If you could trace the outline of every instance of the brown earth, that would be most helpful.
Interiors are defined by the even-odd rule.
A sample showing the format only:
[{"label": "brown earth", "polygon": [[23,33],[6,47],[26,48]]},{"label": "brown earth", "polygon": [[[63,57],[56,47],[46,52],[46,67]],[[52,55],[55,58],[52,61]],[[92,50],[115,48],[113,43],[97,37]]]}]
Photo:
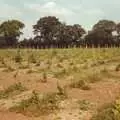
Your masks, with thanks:
[{"label": "brown earth", "polygon": [[[78,89],[75,89],[67,88],[68,99],[65,99],[67,100],[61,102],[61,110],[47,116],[33,117],[24,116],[24,115],[13,112],[9,112],[9,108],[14,105],[14,103],[23,100],[21,99],[26,99],[31,95],[32,91],[32,90],[36,90],[40,92],[41,93],[55,92],[57,89],[57,79],[53,78],[50,76],[48,79],[47,83],[41,83],[40,80],[40,76],[38,73],[26,74],[25,70],[21,71],[19,71],[18,76],[15,78],[13,77],[15,73],[16,72],[8,72],[8,73],[1,71],[4,69],[0,69],[0,88],[1,90],[15,83],[20,82],[24,84],[28,89],[28,90],[18,95],[14,96],[11,98],[5,100],[5,99],[0,100],[0,120],[90,120],[92,113],[96,112],[97,108],[98,108],[103,105],[111,102],[115,100],[120,94],[120,83],[118,79],[120,74],[119,72],[112,71],[113,76],[114,74],[115,79],[111,78],[112,79],[106,79],[102,81],[92,84],[90,84],[91,88],[90,90],[86,91]],[[86,111],[80,110],[79,106],[77,103],[78,100],[84,100],[88,101],[92,104],[89,110]],[[59,81],[61,86],[67,85],[70,81],[60,80],[62,81]]]}]

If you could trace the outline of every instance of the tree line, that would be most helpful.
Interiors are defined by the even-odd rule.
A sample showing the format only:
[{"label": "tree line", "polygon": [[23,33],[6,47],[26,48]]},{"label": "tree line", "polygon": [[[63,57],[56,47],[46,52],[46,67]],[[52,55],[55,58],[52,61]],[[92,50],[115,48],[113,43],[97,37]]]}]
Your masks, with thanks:
[{"label": "tree line", "polygon": [[38,20],[34,26],[33,24],[33,30],[34,38],[25,39],[21,41],[19,41],[19,37],[23,34],[21,31],[25,26],[21,21],[17,20],[11,20],[5,21],[0,24],[0,48],[9,48],[7,47],[14,48],[18,47],[23,48],[37,48],[41,49],[50,48],[63,48],[82,47],[119,47],[120,45],[120,23],[115,23],[114,21],[110,20],[99,20],[93,27],[90,31],[86,31],[81,25],[77,24],[72,25],[68,25],[62,22],[57,18],[54,16],[46,16],[48,17],[43,17]]}]

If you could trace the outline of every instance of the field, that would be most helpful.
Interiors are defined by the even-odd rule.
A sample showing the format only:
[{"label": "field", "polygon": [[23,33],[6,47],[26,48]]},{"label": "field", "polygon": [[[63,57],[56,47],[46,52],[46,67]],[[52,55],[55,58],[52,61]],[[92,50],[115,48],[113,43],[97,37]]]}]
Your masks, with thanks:
[{"label": "field", "polygon": [[[0,52],[0,120],[120,120],[120,99],[119,101],[120,93],[120,48],[93,48],[89,49],[83,48],[74,48],[72,49],[47,49],[43,50],[25,49],[1,49]],[[109,113],[114,109],[116,118],[111,118],[115,115]],[[113,116],[109,119],[109,114]],[[111,107],[113,104],[113,108]],[[104,115],[108,115],[107,117]]]}]

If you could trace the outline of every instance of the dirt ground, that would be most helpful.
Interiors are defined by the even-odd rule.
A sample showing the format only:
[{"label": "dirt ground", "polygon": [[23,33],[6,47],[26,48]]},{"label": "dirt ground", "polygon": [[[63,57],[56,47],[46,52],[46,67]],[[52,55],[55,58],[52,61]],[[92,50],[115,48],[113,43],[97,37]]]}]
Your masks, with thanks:
[{"label": "dirt ground", "polygon": [[[23,83],[28,90],[23,92],[18,95],[14,96],[11,98],[5,99],[1,99],[0,102],[0,120],[90,120],[91,117],[93,113],[95,113],[97,109],[103,105],[111,102],[115,100],[120,94],[120,82],[119,80],[120,76],[120,72],[117,72],[113,70],[111,71],[111,75],[115,76],[113,77],[109,76],[111,77],[104,78],[104,80],[95,83],[91,83],[90,85],[91,89],[89,90],[82,90],[75,88],[73,89],[68,87],[66,88],[67,90],[68,98],[65,100],[61,102],[61,109],[52,114],[44,116],[34,117],[25,116],[19,113],[11,112],[8,109],[12,106],[13,106],[15,102],[22,101],[20,100],[26,99],[31,95],[32,91],[32,90],[36,90],[43,94],[45,93],[49,93],[57,91],[57,79],[54,78],[50,76],[48,78],[47,83],[41,83],[39,74],[37,73],[26,74],[25,70],[20,70],[16,78],[13,77],[16,72],[4,72],[2,67],[1,69],[0,67],[0,90],[2,90],[6,88],[15,83],[19,82]],[[87,110],[81,110],[77,101],[83,101],[83,100],[87,101],[91,104],[89,104],[89,109]],[[71,82],[68,80],[61,80],[60,83],[61,86],[64,86]],[[111,63],[107,65],[108,67]]]}]

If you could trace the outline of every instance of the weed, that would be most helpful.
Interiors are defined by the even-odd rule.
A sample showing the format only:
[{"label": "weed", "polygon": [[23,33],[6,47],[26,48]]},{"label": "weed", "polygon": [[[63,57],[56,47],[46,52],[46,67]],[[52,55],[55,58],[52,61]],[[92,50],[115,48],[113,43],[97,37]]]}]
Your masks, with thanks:
[{"label": "weed", "polygon": [[21,65],[20,64],[19,69],[28,69],[29,67],[29,65]]},{"label": "weed", "polygon": [[4,58],[2,56],[0,59],[2,66],[0,67],[7,67],[7,65]]},{"label": "weed", "polygon": [[98,109],[97,114],[94,115],[91,120],[120,120],[120,100],[118,100],[114,102],[109,104],[105,105]]},{"label": "weed", "polygon": [[36,72],[34,70],[30,69],[27,71],[27,74],[30,74]]},{"label": "weed", "polygon": [[54,75],[56,78],[66,77],[64,76],[69,74],[68,73],[66,69],[64,68],[63,68],[60,70],[55,72]]},{"label": "weed", "polygon": [[73,81],[70,85],[71,88],[79,88],[83,90],[90,90],[90,86],[84,81],[86,80],[80,80],[76,81]]},{"label": "weed", "polygon": [[101,75],[100,77],[99,73],[93,73],[88,75],[84,78],[84,79],[90,83],[93,83],[101,81]]},{"label": "weed", "polygon": [[17,70],[13,76],[15,78],[17,78],[18,74],[18,72]]},{"label": "weed", "polygon": [[15,55],[14,59],[16,63],[21,63],[22,62],[22,58],[21,55],[20,50],[18,50],[16,56]]},{"label": "weed", "polygon": [[61,87],[58,81],[57,80],[57,85],[58,95],[63,95],[61,96],[67,97],[66,87],[65,89],[65,87]]},{"label": "weed", "polygon": [[37,67],[41,65],[40,64],[42,63],[38,62],[34,65]]},{"label": "weed", "polygon": [[29,63],[36,63],[37,62],[34,55],[33,54],[33,53],[29,55],[28,60]]},{"label": "weed", "polygon": [[36,116],[49,114],[52,113],[57,110],[60,109],[59,106],[60,101],[62,100],[60,95],[59,95],[55,93],[43,95],[41,98],[38,93],[34,92],[33,92],[31,97],[29,99],[21,101],[19,104],[11,108],[10,107],[10,111],[14,111],[25,114],[26,115],[32,115]]},{"label": "weed", "polygon": [[22,85],[21,83],[18,83],[14,84],[10,86],[6,89],[2,91],[0,91],[0,99],[4,99],[9,97],[13,95],[15,95],[26,90],[27,89],[23,86]]},{"label": "weed", "polygon": [[42,83],[46,83],[47,81],[47,73],[45,72],[44,71],[42,77],[41,81]]},{"label": "weed", "polygon": [[85,111],[87,111],[90,107],[90,103],[88,101],[84,100],[80,100],[76,102],[79,104],[79,109]]},{"label": "weed", "polygon": [[12,72],[16,70],[10,66],[6,66],[8,67],[4,69],[3,72]]},{"label": "weed", "polygon": [[120,71],[120,64],[118,64],[115,69],[115,71]]}]

